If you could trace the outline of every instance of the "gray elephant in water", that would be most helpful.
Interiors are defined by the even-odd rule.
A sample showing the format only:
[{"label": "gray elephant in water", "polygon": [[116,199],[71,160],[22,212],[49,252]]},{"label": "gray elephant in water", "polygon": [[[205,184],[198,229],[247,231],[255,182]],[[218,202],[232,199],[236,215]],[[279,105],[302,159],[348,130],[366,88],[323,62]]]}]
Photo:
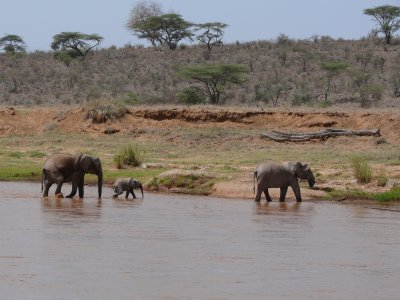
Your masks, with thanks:
[{"label": "gray elephant in water", "polygon": [[103,174],[101,162],[99,158],[80,154],[76,155],[60,154],[53,154],[48,157],[42,170],[42,192],[44,187],[43,197],[48,197],[48,193],[50,188],[53,183],[57,183],[55,194],[62,196],[61,189],[64,182],[72,182],[72,191],[66,198],[71,198],[75,196],[78,188],[80,198],[84,198],[84,177],[86,173],[98,175],[98,197],[101,198],[102,192]]},{"label": "gray elephant in water", "polygon": [[134,189],[140,189],[142,194],[142,200],[144,196],[142,183],[132,178],[119,178],[114,182],[113,187],[114,193],[113,198],[116,198],[125,191],[126,191],[125,199],[126,198],[128,198],[130,193],[131,193],[134,199],[136,199],[136,196],[134,192]]},{"label": "gray elephant in water", "polygon": [[299,162],[292,162],[280,163],[270,160],[259,163],[257,166],[254,173],[254,193],[257,180],[257,193],[255,198],[255,202],[259,202],[263,191],[268,202],[272,201],[267,188],[280,188],[280,200],[281,202],[285,201],[286,194],[289,186],[291,187],[295,195],[297,202],[302,202],[299,183],[298,179],[307,179],[310,187],[313,187],[315,183],[315,178],[311,170],[307,164]]}]

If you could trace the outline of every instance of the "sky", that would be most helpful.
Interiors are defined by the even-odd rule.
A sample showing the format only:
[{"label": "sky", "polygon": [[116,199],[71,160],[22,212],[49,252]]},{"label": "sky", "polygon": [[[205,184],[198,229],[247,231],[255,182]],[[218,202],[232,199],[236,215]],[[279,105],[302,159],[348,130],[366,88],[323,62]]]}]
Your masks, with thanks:
[{"label": "sky", "polygon": [[[316,35],[328,35],[334,38],[357,39],[367,35],[376,25],[372,18],[363,14],[364,9],[387,4],[391,5],[400,6],[400,0],[389,0],[385,1],[373,0],[245,0],[161,0],[156,2],[161,4],[164,12],[175,12],[181,14],[185,20],[196,23],[215,22],[222,22],[230,25],[225,29],[224,42],[228,43],[275,39],[279,34],[283,33],[294,39],[304,39]],[[0,0],[1,15],[0,20],[0,37],[9,34],[16,34],[22,37],[28,47],[28,51],[42,50],[49,51],[53,35],[66,31],[77,31],[88,34],[95,33],[104,37],[101,47],[109,47],[113,45],[121,47],[127,44],[138,45],[136,44],[148,45],[145,40],[140,40],[136,37],[125,26],[130,12],[138,1],[134,0],[61,0]]]}]

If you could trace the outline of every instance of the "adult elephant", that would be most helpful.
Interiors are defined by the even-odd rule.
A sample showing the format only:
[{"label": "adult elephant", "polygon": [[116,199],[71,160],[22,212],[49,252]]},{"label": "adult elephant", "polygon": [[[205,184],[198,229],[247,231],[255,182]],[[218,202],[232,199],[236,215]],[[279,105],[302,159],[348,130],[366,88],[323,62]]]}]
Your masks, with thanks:
[{"label": "adult elephant", "polygon": [[286,194],[289,186],[291,187],[295,195],[297,202],[301,202],[302,201],[298,179],[307,179],[310,187],[314,186],[315,182],[315,178],[311,170],[307,164],[299,162],[292,162],[280,163],[270,160],[259,163],[257,166],[254,173],[254,192],[255,190],[255,181],[257,181],[257,193],[255,199],[256,203],[260,201],[262,192],[264,192],[266,199],[268,202],[272,201],[268,191],[269,188],[280,188],[280,200],[281,202],[285,201]]},{"label": "adult elephant", "polygon": [[[98,177],[98,197],[101,198],[102,192],[103,175],[101,162],[99,158],[81,154],[77,155],[59,154],[53,154],[47,158],[47,159],[42,170],[42,185],[43,197],[48,197],[48,192],[52,184],[56,182],[57,186],[55,193],[56,195],[61,193],[61,188],[64,182],[72,182],[72,191],[66,198],[71,198],[75,196],[78,188],[80,198],[84,198],[84,175],[88,173],[91,174],[96,174]],[[44,186],[44,192],[43,189],[43,184]]]}]

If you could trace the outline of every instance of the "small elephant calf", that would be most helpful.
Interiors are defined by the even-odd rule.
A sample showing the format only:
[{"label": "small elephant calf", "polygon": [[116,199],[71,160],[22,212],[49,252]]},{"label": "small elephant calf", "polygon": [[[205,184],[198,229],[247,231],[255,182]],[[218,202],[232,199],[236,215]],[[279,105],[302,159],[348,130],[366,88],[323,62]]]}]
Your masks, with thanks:
[{"label": "small elephant calf", "polygon": [[130,193],[131,193],[134,199],[136,199],[136,196],[133,190],[134,189],[138,189],[140,188],[142,195],[142,200],[143,198],[143,188],[142,183],[132,178],[119,178],[114,182],[113,187],[114,193],[113,198],[116,198],[125,191],[126,191],[125,199],[126,198],[128,198]]}]

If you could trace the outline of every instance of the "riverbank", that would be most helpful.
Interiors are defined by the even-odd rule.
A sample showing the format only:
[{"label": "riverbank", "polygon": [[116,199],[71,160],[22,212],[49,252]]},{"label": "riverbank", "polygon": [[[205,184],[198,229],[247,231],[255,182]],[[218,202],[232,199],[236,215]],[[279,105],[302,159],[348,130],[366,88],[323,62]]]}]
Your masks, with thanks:
[{"label": "riverbank", "polygon": [[[201,190],[201,194],[208,194],[218,197],[225,197],[253,199],[253,172],[256,164],[265,159],[300,161],[307,162],[313,171],[317,181],[316,190],[307,188],[306,183],[302,183],[302,194],[305,199],[324,199],[334,195],[347,199],[362,196],[362,192],[369,194],[387,192],[400,181],[400,117],[398,113],[379,110],[363,110],[354,112],[303,110],[294,111],[212,107],[147,107],[131,108],[122,119],[98,123],[85,119],[85,108],[36,107],[0,108],[0,180],[24,180],[40,182],[41,168],[47,155],[56,152],[74,153],[81,152],[100,157],[103,164],[105,182],[109,184],[117,177],[134,177],[144,182],[150,182],[156,176],[169,170],[202,171],[212,175],[213,179],[208,191]],[[383,137],[344,137],[296,143],[280,143],[260,138],[262,133],[273,130],[312,132],[321,130],[328,127],[357,130],[379,128]],[[144,154],[143,166],[134,168],[125,165],[123,169],[116,169],[113,158],[122,146],[129,144],[137,145]],[[373,171],[373,179],[367,184],[357,183],[349,159],[352,155],[360,155],[367,159]],[[383,176],[387,178],[385,186],[380,186],[378,179]],[[95,181],[95,177],[87,176],[87,182]],[[276,199],[278,191],[273,190],[271,196]],[[293,195],[289,189],[288,198],[292,199]],[[171,192],[180,192],[173,187]]]}]

